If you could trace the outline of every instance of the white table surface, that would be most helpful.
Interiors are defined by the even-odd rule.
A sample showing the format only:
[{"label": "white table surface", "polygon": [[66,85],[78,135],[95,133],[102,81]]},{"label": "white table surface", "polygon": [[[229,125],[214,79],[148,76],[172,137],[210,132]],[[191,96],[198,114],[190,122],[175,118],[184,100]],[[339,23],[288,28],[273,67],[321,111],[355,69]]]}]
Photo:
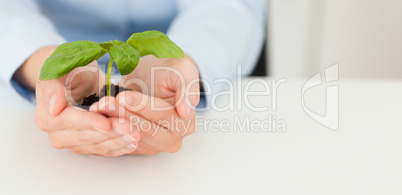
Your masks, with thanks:
[{"label": "white table surface", "polygon": [[[182,150],[174,154],[165,153],[153,156],[128,156],[113,158],[97,157],[75,154],[65,150],[56,150],[49,145],[47,135],[37,129],[34,123],[34,108],[24,108],[24,103],[18,97],[0,95],[0,121],[1,125],[0,146],[1,155],[0,194],[137,194],[369,194],[402,194],[402,81],[365,81],[339,80],[339,130],[333,131],[311,119],[302,109],[300,94],[305,79],[289,79],[278,89],[277,111],[253,112],[243,106],[243,110],[220,112],[212,111],[200,113],[207,120],[232,120],[236,116],[242,118],[249,116],[253,120],[264,120],[271,114],[286,122],[287,127],[286,132],[219,132],[204,128],[200,125],[196,133],[185,139]],[[307,105],[313,109],[320,110],[325,102],[319,94],[324,93],[324,88],[318,89],[305,96]],[[269,97],[252,97],[254,105],[269,105]],[[218,102],[222,103],[228,100],[221,98]],[[21,105],[14,109],[10,107],[16,104]]]}]

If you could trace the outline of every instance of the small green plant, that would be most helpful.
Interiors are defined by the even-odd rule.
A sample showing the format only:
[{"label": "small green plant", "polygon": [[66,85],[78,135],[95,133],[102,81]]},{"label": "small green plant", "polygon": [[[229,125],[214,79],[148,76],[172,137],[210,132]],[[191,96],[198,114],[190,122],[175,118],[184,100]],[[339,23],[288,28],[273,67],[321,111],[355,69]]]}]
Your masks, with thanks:
[{"label": "small green plant", "polygon": [[113,61],[115,61],[119,70],[122,75],[126,75],[131,73],[135,69],[139,62],[140,56],[151,55],[160,58],[184,58],[185,56],[184,52],[162,32],[156,31],[146,31],[144,32],[132,34],[126,42],[117,40],[107,41],[99,44],[91,41],[78,41],[65,43],[58,46],[52,54],[45,61],[40,74],[40,80],[49,80],[58,78],[64,76],[75,68],[86,65],[98,59],[107,53],[110,53],[110,59],[107,70],[106,91],[106,95],[109,96],[111,89],[110,80]]}]

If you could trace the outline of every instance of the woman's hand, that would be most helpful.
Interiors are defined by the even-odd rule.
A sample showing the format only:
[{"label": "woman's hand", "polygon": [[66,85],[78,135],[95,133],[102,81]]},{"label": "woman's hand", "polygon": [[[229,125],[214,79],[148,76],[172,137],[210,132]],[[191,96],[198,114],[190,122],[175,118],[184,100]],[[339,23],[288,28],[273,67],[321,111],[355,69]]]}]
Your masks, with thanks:
[{"label": "woman's hand", "polygon": [[199,102],[200,92],[200,80],[198,68],[194,62],[190,57],[186,56],[186,58],[157,58],[149,54],[148,56],[142,57],[136,69],[128,75],[124,76],[119,85],[125,87],[134,91],[138,91],[146,95],[159,98],[173,105],[176,109],[176,111],[181,118],[185,118],[191,115],[191,113],[195,113],[195,106],[197,106]]},{"label": "woman's hand", "polygon": [[[196,113],[190,111],[190,115],[182,119],[177,113],[174,106],[162,99],[156,97],[152,97],[135,91],[126,91],[119,94],[116,98],[112,97],[104,97],[99,102],[92,105],[90,111],[103,114],[109,117],[118,118],[117,122],[122,126],[126,127],[125,131],[132,132],[140,132],[141,136],[138,145],[138,149],[129,154],[135,155],[138,154],[153,155],[162,152],[167,152],[172,153],[180,150],[184,137],[192,134],[195,130],[196,120],[195,121]],[[102,105],[112,105],[115,109],[110,109]],[[161,111],[152,107],[163,108],[168,108]]]},{"label": "woman's hand", "polygon": [[93,63],[84,67],[77,68],[62,78],[45,81],[39,81],[36,88],[37,101],[36,120],[37,126],[42,130],[48,133],[50,144],[54,147],[60,149],[67,148],[76,153],[106,156],[118,156],[134,152],[138,145],[139,132],[130,132],[124,131],[127,127],[118,123],[116,118],[110,118],[75,107],[75,102],[79,102],[86,96],[99,91],[99,83],[104,84],[104,75],[98,73],[99,69],[96,63]]},{"label": "woman's hand", "polygon": [[[195,107],[199,101],[199,75],[197,67],[190,58],[182,59],[159,59],[152,56],[146,56],[141,59],[139,64],[134,72],[124,77],[120,85],[132,90],[123,92],[116,97],[103,98],[97,103],[91,106],[90,111],[101,113],[109,117],[115,117],[119,118],[119,122],[130,128],[125,131],[139,131],[141,135],[141,139],[137,150],[131,154],[140,154],[153,155],[162,152],[176,152],[181,148],[182,142],[184,137],[191,134],[195,131],[195,120],[196,116]],[[108,109],[104,105],[112,105],[112,107],[118,109]]]},{"label": "woman's hand", "polygon": [[104,74],[100,71],[96,62],[94,62],[86,66],[78,68],[66,75],[58,79],[38,81],[40,70],[46,58],[55,50],[56,46],[50,46],[38,50],[19,68],[14,76],[15,79],[28,88],[35,89],[36,91],[37,106],[35,120],[38,127],[49,134],[49,141],[52,146],[59,149],[67,148],[76,153],[109,156],[117,156],[127,154],[133,152],[138,144],[139,136],[139,132],[125,132],[126,127],[118,124],[116,118],[110,118],[83,110],[74,106],[86,96],[99,91],[99,87],[105,83]]}]

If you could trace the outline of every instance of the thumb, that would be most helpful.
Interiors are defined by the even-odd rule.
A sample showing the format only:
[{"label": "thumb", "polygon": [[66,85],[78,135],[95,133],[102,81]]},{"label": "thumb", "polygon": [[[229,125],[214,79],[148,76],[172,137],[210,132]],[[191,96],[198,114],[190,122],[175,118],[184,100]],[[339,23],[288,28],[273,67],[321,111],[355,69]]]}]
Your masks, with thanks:
[{"label": "thumb", "polygon": [[176,74],[177,78],[176,77],[176,82],[173,86],[173,90],[176,92],[175,97],[175,103],[176,111],[180,117],[185,118],[187,118],[192,110],[195,110],[195,106],[198,104],[199,100],[199,93],[200,95],[199,88],[200,88],[199,83],[199,75],[191,71],[187,72],[189,73],[180,74]]},{"label": "thumb", "polygon": [[46,107],[51,115],[56,116],[60,114],[64,109],[67,105],[67,100],[65,96],[65,87],[63,83],[58,79],[54,79],[52,80],[45,80],[39,81],[37,87],[40,88],[36,90],[40,91],[40,95],[37,96],[37,100],[38,106]]}]

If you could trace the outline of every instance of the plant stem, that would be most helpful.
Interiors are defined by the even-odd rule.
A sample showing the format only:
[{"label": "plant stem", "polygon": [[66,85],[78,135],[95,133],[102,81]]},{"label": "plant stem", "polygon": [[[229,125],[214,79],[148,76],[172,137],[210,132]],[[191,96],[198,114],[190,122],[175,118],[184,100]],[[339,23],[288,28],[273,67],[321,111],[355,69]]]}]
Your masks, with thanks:
[{"label": "plant stem", "polygon": [[107,71],[106,90],[106,96],[110,96],[111,88],[110,82],[111,78],[111,74],[113,62],[114,60],[112,56],[110,56],[110,58]]}]

